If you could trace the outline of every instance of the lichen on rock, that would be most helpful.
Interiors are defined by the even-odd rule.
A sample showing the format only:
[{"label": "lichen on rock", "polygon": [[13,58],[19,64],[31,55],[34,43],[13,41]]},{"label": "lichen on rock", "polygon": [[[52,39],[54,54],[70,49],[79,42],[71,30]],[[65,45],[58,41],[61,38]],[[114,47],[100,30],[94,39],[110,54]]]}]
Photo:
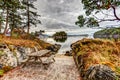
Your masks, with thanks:
[{"label": "lichen on rock", "polygon": [[7,46],[4,48],[0,48],[1,55],[0,56],[0,64],[5,65],[3,66],[8,66],[15,67],[19,65],[20,63],[21,65],[22,60],[26,59],[27,58],[27,54],[32,52],[35,50],[32,48],[27,47],[17,46],[13,45],[1,44],[1,46]]}]

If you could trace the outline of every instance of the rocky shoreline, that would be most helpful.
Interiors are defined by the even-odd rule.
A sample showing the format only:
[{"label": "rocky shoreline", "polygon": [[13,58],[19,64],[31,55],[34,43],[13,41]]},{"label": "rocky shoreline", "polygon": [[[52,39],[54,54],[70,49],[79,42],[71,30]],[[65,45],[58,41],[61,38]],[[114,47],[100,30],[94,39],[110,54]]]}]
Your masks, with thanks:
[{"label": "rocky shoreline", "polygon": [[[10,66],[15,67],[19,65],[20,65],[23,60],[27,59],[27,54],[37,51],[39,50],[35,47],[33,48],[19,46],[11,45],[7,46],[7,44],[0,44],[0,48],[1,46],[0,51],[0,65]],[[52,52],[57,53],[57,52],[61,46],[57,44],[49,46],[45,49],[51,50]]]}]

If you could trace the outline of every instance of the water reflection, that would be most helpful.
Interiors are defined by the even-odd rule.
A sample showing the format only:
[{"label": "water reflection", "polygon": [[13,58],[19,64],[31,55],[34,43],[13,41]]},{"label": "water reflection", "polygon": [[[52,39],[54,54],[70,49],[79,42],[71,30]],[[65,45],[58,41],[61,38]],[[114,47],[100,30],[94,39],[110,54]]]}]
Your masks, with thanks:
[{"label": "water reflection", "polygon": [[98,35],[94,35],[94,38],[98,38],[105,39],[119,39],[120,38],[120,34],[110,34],[112,35],[104,34],[100,34]]},{"label": "water reflection", "polygon": [[64,43],[67,39],[67,37],[62,37],[60,38],[54,38],[55,41],[58,42]]},{"label": "water reflection", "polygon": [[58,42],[56,41],[52,38],[47,38],[46,41],[53,44],[57,43],[55,44],[60,44],[61,46],[60,51],[59,49],[58,54],[64,54],[66,51],[71,50],[70,45],[75,42],[84,38],[87,38],[91,36],[86,37],[88,36],[73,36],[71,37],[66,37],[68,38],[64,41],[66,42]]}]

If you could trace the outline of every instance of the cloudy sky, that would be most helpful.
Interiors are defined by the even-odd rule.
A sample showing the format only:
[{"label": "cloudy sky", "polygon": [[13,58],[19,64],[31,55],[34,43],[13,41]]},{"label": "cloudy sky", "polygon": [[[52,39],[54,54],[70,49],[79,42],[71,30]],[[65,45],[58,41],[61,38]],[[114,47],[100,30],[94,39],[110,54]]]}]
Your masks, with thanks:
[{"label": "cloudy sky", "polygon": [[[71,31],[75,32],[77,31],[81,33],[85,32],[84,33],[88,32],[88,33],[96,31],[94,28],[94,30],[92,29],[83,28],[81,29],[77,26],[75,25],[75,21],[77,21],[77,17],[81,14],[84,14],[83,6],[80,1],[81,0],[37,0],[37,2],[35,2],[35,6],[36,6],[38,10],[37,11],[41,16],[40,21],[41,19],[42,24],[35,28],[33,26],[32,31],[35,30],[40,30],[40,29],[48,31],[59,31],[64,30],[70,32],[68,31],[73,32]],[[100,17],[107,17],[100,14],[97,15]],[[101,25],[105,25],[107,23],[101,23]]]}]

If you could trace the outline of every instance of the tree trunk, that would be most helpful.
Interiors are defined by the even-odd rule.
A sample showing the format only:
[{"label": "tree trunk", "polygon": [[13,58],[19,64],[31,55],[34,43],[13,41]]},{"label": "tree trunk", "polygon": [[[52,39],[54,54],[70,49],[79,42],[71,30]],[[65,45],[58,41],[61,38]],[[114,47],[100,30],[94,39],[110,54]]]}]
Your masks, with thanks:
[{"label": "tree trunk", "polygon": [[[12,37],[12,33],[15,27],[16,27],[15,24],[15,17],[13,12],[12,16],[12,20],[11,18],[12,22],[12,24],[10,30],[11,28],[11,33],[10,33]],[[14,13],[13,7],[12,5],[12,10]]]},{"label": "tree trunk", "polygon": [[30,29],[30,25],[29,18],[30,20],[29,9],[29,1],[27,0],[27,16],[28,20],[27,25],[28,27],[27,32],[28,34]]},{"label": "tree trunk", "polygon": [[7,12],[6,19],[6,23],[5,28],[3,33],[5,36],[6,30],[7,32],[8,22],[8,13],[9,15],[8,6],[7,8]]},{"label": "tree trunk", "polygon": [[2,25],[0,21],[0,32],[1,34]]}]

